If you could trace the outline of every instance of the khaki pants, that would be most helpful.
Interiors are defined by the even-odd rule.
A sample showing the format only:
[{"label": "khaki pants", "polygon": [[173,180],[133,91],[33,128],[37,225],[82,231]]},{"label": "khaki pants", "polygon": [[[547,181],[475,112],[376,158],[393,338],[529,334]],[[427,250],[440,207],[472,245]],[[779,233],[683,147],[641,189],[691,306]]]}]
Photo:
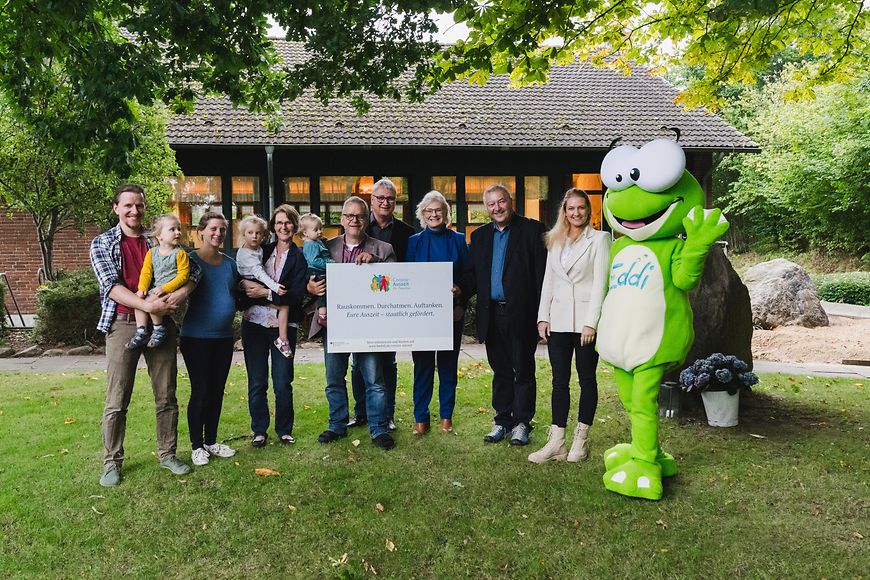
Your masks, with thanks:
[{"label": "khaki pants", "polygon": [[176,355],[176,327],[168,316],[166,320],[167,332],[166,340],[157,348],[147,348],[128,350],[125,346],[136,332],[135,320],[115,320],[106,336],[107,376],[107,387],[105,405],[102,420],[102,431],[104,450],[104,464],[115,463],[120,465],[124,458],[124,441],[127,411],[132,394],[138,360],[144,354],[155,400],[158,455],[160,460],[176,454],[177,439],[178,407],[176,397],[177,362]]}]

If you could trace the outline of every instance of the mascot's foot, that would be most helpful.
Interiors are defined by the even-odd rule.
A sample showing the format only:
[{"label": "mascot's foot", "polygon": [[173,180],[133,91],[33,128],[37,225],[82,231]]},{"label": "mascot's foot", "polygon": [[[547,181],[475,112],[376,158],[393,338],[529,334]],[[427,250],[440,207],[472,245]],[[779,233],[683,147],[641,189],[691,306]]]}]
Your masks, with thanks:
[{"label": "mascot's foot", "polygon": [[[623,443],[615,446],[607,450],[604,455],[604,461],[606,470],[610,470],[623,464],[632,459],[631,454],[631,444]],[[661,468],[661,477],[671,477],[677,474],[677,467],[674,457],[670,454],[665,452],[660,449],[656,458],[656,462]]]},{"label": "mascot's foot", "polygon": [[663,494],[662,481],[662,469],[657,463],[649,463],[632,459],[621,465],[607,471],[602,478],[606,489],[626,496],[652,500],[660,500]]}]

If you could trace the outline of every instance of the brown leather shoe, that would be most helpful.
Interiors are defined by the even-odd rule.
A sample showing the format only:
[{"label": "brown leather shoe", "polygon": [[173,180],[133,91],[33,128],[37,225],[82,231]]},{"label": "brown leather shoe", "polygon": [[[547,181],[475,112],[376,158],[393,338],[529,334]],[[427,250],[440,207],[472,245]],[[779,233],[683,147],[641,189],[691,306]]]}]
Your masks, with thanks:
[{"label": "brown leather shoe", "polygon": [[452,420],[448,419],[440,419],[440,429],[442,433],[451,433],[453,430]]},{"label": "brown leather shoe", "polygon": [[426,422],[421,422],[415,423],[413,430],[413,434],[417,436],[421,436],[430,431],[430,424],[427,420]]}]

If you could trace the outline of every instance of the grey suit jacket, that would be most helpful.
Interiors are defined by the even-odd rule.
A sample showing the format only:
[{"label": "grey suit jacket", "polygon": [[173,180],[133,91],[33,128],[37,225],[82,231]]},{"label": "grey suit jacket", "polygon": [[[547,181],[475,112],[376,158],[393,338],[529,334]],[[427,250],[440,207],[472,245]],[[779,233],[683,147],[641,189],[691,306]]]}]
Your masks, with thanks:
[{"label": "grey suit jacket", "polygon": [[[366,235],[361,244],[362,251],[370,254],[374,257],[373,262],[396,262],[397,258],[392,246],[387,243]],[[345,235],[342,234],[325,242],[325,246],[330,252],[332,258],[335,263],[343,263],[343,253],[345,242]],[[316,336],[322,328],[318,321],[317,310],[315,309],[313,313],[309,334],[309,338]]]}]

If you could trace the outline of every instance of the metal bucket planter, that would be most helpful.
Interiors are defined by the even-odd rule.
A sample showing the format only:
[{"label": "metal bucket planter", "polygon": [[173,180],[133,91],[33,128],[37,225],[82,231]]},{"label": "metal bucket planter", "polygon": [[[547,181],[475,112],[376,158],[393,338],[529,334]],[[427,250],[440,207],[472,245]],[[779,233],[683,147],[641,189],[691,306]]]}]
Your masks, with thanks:
[{"label": "metal bucket planter", "polygon": [[739,390],[733,396],[726,391],[702,391],[701,395],[707,416],[708,424],[715,427],[732,427],[738,425],[739,397]]}]

